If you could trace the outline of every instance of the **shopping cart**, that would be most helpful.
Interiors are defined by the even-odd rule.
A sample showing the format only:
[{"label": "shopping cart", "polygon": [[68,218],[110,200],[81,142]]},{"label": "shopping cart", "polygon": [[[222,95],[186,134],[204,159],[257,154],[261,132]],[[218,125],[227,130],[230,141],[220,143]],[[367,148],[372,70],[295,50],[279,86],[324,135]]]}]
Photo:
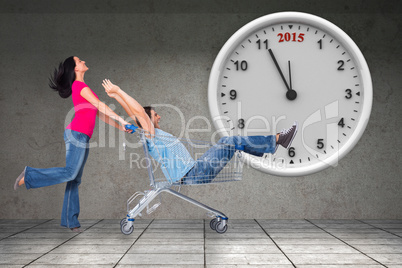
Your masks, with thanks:
[{"label": "shopping cart", "polygon": [[[161,204],[160,197],[158,202],[151,205],[151,202],[162,193],[169,193],[208,211],[208,215],[214,218],[210,222],[210,228],[219,233],[226,233],[228,226],[228,218],[223,213],[180,193],[180,187],[186,185],[200,185],[208,183],[217,183],[241,180],[243,164],[240,160],[242,153],[237,146],[225,144],[217,144],[221,155],[217,155],[213,158],[208,158],[208,163],[204,162],[207,151],[215,145],[211,143],[186,139],[179,139],[173,136],[153,136],[147,132],[133,125],[129,125],[125,128],[129,128],[136,132],[136,138],[143,148],[144,156],[143,162],[147,168],[151,189],[147,191],[134,193],[127,201],[127,216],[120,221],[122,233],[128,235],[132,233],[134,229],[133,224],[137,216],[142,216],[142,211],[147,208],[146,213],[151,214]],[[165,139],[165,143],[173,149],[184,150],[184,155],[188,155],[188,159],[163,159],[161,149],[154,142],[158,139]],[[171,170],[171,166],[183,164],[193,163],[192,172],[187,173],[184,177],[176,178]],[[212,171],[206,175],[204,168],[201,172],[201,167],[204,163],[213,167]],[[139,203],[132,207],[136,199]],[[195,163],[201,161],[201,165]],[[179,188],[175,191],[171,188]],[[199,173],[204,173],[201,177]]]}]

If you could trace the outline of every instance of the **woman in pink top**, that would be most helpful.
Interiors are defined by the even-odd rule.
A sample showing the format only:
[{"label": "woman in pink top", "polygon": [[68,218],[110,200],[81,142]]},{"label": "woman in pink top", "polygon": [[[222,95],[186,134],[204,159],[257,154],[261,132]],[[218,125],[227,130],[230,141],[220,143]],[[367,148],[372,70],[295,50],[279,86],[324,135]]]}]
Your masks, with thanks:
[{"label": "woman in pink top", "polygon": [[55,69],[54,74],[50,79],[49,86],[60,94],[61,98],[67,98],[71,96],[74,105],[75,115],[73,120],[67,127],[64,133],[64,138],[66,146],[66,166],[53,168],[41,169],[33,168],[27,166],[17,179],[14,186],[15,190],[24,183],[27,189],[36,188],[67,182],[64,199],[61,220],[61,225],[69,228],[74,231],[79,231],[80,224],[78,220],[79,212],[79,200],[78,187],[81,183],[81,179],[89,151],[89,141],[92,135],[95,124],[96,116],[98,116],[107,123],[123,131],[130,132],[124,128],[128,123],[112,111],[109,107],[99,100],[97,96],[84,82],[84,76],[88,68],[83,61],[76,57],[69,57]]}]

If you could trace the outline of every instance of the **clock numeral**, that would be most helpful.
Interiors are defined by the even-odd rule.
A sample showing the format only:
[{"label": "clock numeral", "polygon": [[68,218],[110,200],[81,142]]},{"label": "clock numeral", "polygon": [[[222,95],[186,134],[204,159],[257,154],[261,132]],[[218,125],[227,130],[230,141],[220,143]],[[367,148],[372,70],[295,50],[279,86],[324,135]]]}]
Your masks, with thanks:
[{"label": "clock numeral", "polygon": [[233,63],[236,65],[236,71],[240,70],[239,69],[243,71],[247,70],[248,66],[247,61],[241,61],[239,64],[239,61],[237,61]]},{"label": "clock numeral", "polygon": [[[265,41],[263,41],[263,44],[265,44],[265,48],[267,51],[268,47],[268,39],[265,39]],[[261,49],[261,40],[260,39],[257,41],[256,42],[258,45],[258,49]]]},{"label": "clock numeral", "polygon": [[295,148],[294,147],[290,147],[288,151],[288,155],[291,157],[295,157],[296,153],[295,152]]},{"label": "clock numeral", "polygon": [[344,118],[340,118],[342,119],[338,122],[338,125],[342,127],[342,129],[345,125],[344,120]]},{"label": "clock numeral", "polygon": [[351,99],[352,97],[352,90],[351,89],[347,89],[344,91],[348,94],[344,97],[347,99]]},{"label": "clock numeral", "polygon": [[245,119],[239,119],[238,122],[238,127],[239,129],[243,129],[245,127],[244,120]]},{"label": "clock numeral", "polygon": [[342,71],[344,70],[343,65],[344,67],[344,61],[343,60],[339,60],[338,62],[339,66],[337,70]]},{"label": "clock numeral", "polygon": [[322,49],[322,39],[321,39],[316,43],[319,43],[319,48]]},{"label": "clock numeral", "polygon": [[231,90],[230,93],[230,98],[231,100],[235,100],[237,96],[237,94],[236,90]]},{"label": "clock numeral", "polygon": [[319,149],[323,149],[324,147],[324,142],[323,144],[324,139],[318,139],[317,142],[317,148]]}]

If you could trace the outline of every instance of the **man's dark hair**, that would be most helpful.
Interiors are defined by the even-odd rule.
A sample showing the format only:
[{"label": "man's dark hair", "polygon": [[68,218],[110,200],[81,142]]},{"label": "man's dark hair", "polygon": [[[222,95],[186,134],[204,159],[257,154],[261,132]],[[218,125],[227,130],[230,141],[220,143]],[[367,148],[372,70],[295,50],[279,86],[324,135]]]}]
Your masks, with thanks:
[{"label": "man's dark hair", "polygon": [[149,117],[150,119],[151,117],[151,110],[155,110],[154,109],[152,106],[147,106],[143,107],[145,111]]},{"label": "man's dark hair", "polygon": [[[143,107],[145,111],[151,120],[151,111],[155,109],[151,106],[146,106],[144,107]],[[142,128],[142,127],[138,120],[136,118],[136,122],[139,127]]]}]

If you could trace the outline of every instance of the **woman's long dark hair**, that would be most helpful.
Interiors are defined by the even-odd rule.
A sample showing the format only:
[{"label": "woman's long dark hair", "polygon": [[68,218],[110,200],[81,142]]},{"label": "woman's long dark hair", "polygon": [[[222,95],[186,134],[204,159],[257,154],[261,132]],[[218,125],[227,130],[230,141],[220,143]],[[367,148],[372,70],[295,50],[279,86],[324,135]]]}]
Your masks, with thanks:
[{"label": "woman's long dark hair", "polygon": [[56,67],[53,74],[49,79],[49,86],[55,91],[57,91],[62,98],[68,98],[72,93],[72,83],[74,82],[75,78],[75,73],[74,69],[76,65],[73,56],[72,56],[68,58],[62,63],[60,63],[58,69]]}]

